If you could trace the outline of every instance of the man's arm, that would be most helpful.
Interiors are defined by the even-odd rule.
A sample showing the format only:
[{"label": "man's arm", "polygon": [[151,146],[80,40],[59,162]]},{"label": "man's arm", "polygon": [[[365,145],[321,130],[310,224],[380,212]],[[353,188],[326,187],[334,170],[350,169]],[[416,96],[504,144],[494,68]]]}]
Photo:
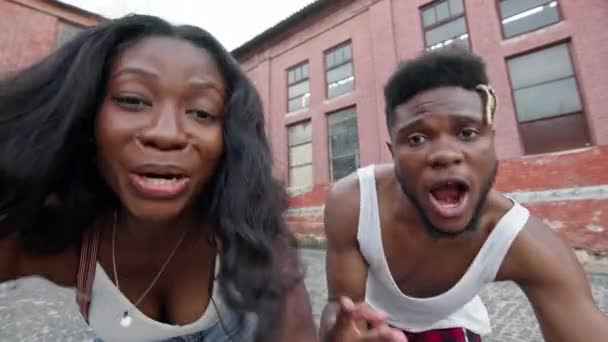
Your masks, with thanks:
[{"label": "man's arm", "polygon": [[530,301],[540,325],[545,341],[569,342],[574,341],[599,342],[608,341],[608,318],[598,309],[593,300],[587,278],[572,250],[549,228],[535,218],[531,218],[522,232],[514,242],[501,272],[505,280],[514,280],[522,289]]},{"label": "man's arm", "polygon": [[328,195],[325,206],[324,223],[327,242],[326,269],[329,301],[322,313],[320,335],[325,341],[327,333],[333,328],[340,306],[338,302],[341,296],[349,297],[355,303],[363,301],[365,296],[365,286],[367,278],[367,265],[359,250],[357,242],[357,231],[359,207],[359,195],[357,174],[353,174],[335,183]]}]

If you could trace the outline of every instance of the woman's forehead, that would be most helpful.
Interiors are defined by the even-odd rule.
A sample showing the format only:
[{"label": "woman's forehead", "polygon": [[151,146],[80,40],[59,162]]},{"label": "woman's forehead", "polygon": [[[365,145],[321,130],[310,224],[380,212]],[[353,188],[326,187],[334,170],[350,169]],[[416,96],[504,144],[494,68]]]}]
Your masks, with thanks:
[{"label": "woman's forehead", "polygon": [[208,51],[195,45],[188,41],[182,39],[169,37],[150,37],[145,38],[130,46],[118,57],[113,67],[112,76],[131,70],[139,70],[155,76],[176,74],[181,77],[186,78],[203,78],[208,81],[216,82],[218,87],[225,89],[224,81],[220,70],[214,58]]}]

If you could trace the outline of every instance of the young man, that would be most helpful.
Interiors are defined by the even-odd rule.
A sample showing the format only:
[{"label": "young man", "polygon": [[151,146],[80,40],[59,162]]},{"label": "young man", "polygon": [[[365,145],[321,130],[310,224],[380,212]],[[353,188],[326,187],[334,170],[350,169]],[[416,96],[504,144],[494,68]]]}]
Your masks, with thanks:
[{"label": "young man", "polygon": [[325,212],[325,227],[328,241],[327,268],[330,301],[323,313],[321,335],[325,341],[404,341],[406,337],[411,341],[478,341],[491,331],[488,314],[478,295],[483,286],[489,282],[510,280],[518,284],[530,300],[546,341],[608,342],[608,320],[595,305],[584,273],[571,249],[537,218],[530,216],[528,210],[492,188],[498,165],[494,147],[494,115],[496,108],[495,94],[489,86],[483,62],[476,56],[458,49],[448,49],[426,54],[401,66],[385,86],[386,117],[390,138],[388,145],[394,164],[369,166],[335,184],[328,197]]}]

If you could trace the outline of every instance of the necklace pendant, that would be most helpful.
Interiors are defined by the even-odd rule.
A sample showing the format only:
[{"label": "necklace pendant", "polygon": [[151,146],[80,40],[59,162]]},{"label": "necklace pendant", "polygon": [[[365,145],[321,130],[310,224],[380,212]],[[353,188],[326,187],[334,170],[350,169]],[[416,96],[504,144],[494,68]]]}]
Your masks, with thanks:
[{"label": "necklace pendant", "polygon": [[132,318],[129,315],[128,311],[124,311],[123,317],[122,317],[120,321],[120,325],[124,328],[129,328],[132,322]]}]

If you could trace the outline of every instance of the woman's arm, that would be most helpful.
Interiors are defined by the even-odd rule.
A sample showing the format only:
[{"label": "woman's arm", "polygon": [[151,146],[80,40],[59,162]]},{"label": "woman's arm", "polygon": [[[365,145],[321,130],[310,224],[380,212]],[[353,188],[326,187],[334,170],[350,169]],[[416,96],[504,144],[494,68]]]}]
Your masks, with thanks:
[{"label": "woman's arm", "polygon": [[0,283],[10,280],[16,279],[19,275],[21,273],[19,267],[19,254],[16,239],[12,236],[0,239]]}]

